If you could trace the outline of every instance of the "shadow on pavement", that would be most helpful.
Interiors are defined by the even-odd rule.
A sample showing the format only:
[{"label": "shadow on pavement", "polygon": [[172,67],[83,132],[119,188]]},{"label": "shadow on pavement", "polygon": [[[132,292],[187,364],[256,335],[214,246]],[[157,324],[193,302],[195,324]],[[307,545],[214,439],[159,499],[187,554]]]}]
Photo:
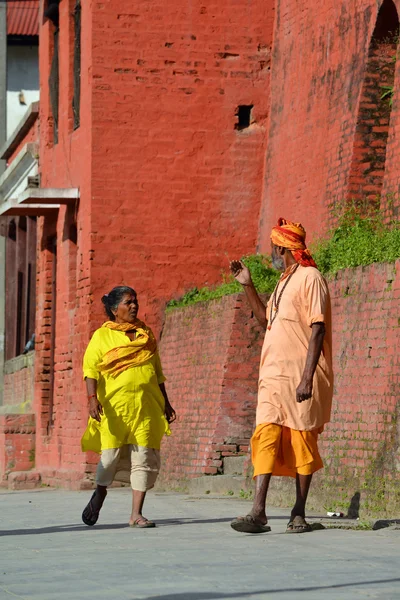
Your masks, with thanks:
[{"label": "shadow on pavement", "polygon": [[[70,532],[76,531],[78,532],[83,531],[114,530],[128,528],[128,523],[115,523],[113,524],[96,524],[95,526],[91,527],[81,524],[70,524],[44,527],[40,528],[7,530],[0,530],[0,537],[11,536],[44,534]],[[178,519],[155,519],[156,523],[159,527],[182,525],[222,523],[228,523],[232,520],[232,516],[227,518],[207,519],[194,519],[188,518]],[[274,517],[277,518],[285,518],[283,517]]]},{"label": "shadow on pavement", "polygon": [[141,599],[144,600],[216,600],[226,598],[239,599],[265,594],[310,592],[336,589],[359,586],[364,586],[400,582],[400,578],[395,578],[391,579],[353,582],[321,586],[287,588],[258,590],[246,592],[229,593],[225,594],[224,593],[206,592],[191,593],[191,592],[176,593],[164,595],[150,596]]}]

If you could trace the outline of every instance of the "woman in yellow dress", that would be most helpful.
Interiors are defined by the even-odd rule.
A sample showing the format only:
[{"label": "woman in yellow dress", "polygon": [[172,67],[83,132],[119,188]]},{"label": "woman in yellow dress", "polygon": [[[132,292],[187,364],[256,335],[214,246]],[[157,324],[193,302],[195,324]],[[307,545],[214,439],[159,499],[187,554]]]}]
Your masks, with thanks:
[{"label": "woman in yellow dress", "polygon": [[83,364],[83,372],[86,383],[89,405],[89,422],[82,439],[82,450],[101,453],[96,475],[96,489],[82,514],[82,521],[91,527],[97,522],[101,508],[107,494],[107,487],[113,482],[123,450],[130,453],[130,478],[132,490],[132,511],[129,523],[131,527],[149,528],[156,525],[141,515],[146,492],[154,486],[160,467],[160,444],[164,434],[170,435],[169,424],[176,419],[176,415],[168,400],[156,341],[150,328],[137,318],[139,307],[136,292],[128,286],[117,286],[102,298],[109,320],[94,332],[85,353]]}]

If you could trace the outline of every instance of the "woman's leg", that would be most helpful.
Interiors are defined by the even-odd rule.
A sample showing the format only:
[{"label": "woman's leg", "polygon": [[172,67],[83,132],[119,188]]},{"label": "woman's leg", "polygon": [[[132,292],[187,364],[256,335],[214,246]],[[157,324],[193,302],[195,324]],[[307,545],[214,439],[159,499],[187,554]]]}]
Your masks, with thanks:
[{"label": "woman's leg", "polygon": [[94,525],[98,521],[99,514],[107,494],[107,486],[111,484],[115,476],[121,450],[120,447],[116,449],[107,449],[102,452],[97,468],[96,477],[96,481],[97,485],[92,497],[82,514],[82,519],[84,523],[90,526]]},{"label": "woman's leg", "polygon": [[160,451],[153,449],[135,445],[131,445],[131,476],[132,498],[132,510],[129,525],[134,526],[145,527],[154,526],[154,523],[149,522],[142,514],[146,491],[154,487],[160,468]]}]

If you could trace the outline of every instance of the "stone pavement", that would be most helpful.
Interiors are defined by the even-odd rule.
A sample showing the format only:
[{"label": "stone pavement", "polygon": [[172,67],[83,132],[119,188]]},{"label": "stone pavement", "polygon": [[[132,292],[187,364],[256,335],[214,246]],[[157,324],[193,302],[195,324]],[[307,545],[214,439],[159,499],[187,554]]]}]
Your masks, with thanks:
[{"label": "stone pavement", "polygon": [[126,527],[130,506],[130,491],[126,489],[110,490],[98,524],[91,529],[80,523],[80,514],[89,497],[89,493],[52,490],[17,492],[0,491],[0,600],[7,600],[215,600],[219,599],[252,600],[315,600],[400,599],[400,530],[365,531],[325,530],[299,535],[284,535],[287,518],[286,510],[269,510],[272,533],[255,536],[236,533],[228,526],[231,518],[246,511],[251,503],[236,499],[206,497],[199,499],[177,494],[149,493],[145,515],[157,520],[159,527],[153,530],[137,530]]}]

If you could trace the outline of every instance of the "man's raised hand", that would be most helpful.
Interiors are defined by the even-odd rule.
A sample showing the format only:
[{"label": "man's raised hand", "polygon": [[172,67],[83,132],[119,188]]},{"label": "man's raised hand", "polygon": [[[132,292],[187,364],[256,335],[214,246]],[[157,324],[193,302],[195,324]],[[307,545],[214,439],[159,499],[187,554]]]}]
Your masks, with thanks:
[{"label": "man's raised hand", "polygon": [[230,269],[232,274],[237,281],[242,285],[247,286],[251,285],[252,281],[250,272],[246,265],[240,260],[234,260],[230,262]]}]

